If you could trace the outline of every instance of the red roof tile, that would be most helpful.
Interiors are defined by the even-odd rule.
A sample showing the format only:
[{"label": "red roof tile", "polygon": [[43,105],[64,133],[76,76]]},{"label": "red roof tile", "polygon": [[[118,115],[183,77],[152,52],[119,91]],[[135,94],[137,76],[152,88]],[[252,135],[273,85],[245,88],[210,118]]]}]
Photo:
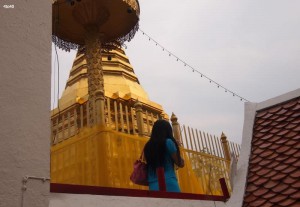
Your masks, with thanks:
[{"label": "red roof tile", "polygon": [[270,133],[273,134],[273,135],[270,139],[270,140],[267,141],[271,142],[275,142],[283,138],[281,137],[276,135],[274,136],[274,133]]},{"label": "red roof tile", "polygon": [[292,147],[290,149],[284,152],[285,155],[290,156],[299,151],[299,149],[296,149]]},{"label": "red roof tile", "polygon": [[284,191],[280,193],[287,196],[288,196],[293,194],[299,191],[297,190],[299,189],[293,188],[289,188]]},{"label": "red roof tile", "polygon": [[[279,118],[275,121],[280,122],[285,121],[289,121],[288,117],[286,116],[279,116]],[[275,122],[276,123],[273,122],[273,125],[279,124]]]},{"label": "red roof tile", "polygon": [[296,127],[295,126],[294,131],[299,131],[300,129],[300,125],[297,126],[295,123]]},{"label": "red roof tile", "polygon": [[[256,115],[256,119],[259,120],[259,118],[260,118],[266,115],[271,114],[273,113],[268,113],[268,111],[263,111],[261,112]],[[262,118],[262,120],[263,120],[263,119]],[[256,121],[256,123],[257,123],[257,122]]]},{"label": "red roof tile", "polygon": [[264,159],[262,158],[257,156],[257,157],[252,160],[251,159],[251,164],[254,163],[258,163]]},{"label": "red roof tile", "polygon": [[288,146],[284,145],[282,146],[276,150],[278,154],[279,153],[282,153],[287,151],[291,148]]},{"label": "red roof tile", "polygon": [[283,170],[282,173],[287,174],[297,171],[297,168],[293,166],[289,166],[289,167]]},{"label": "red roof tile", "polygon": [[[269,149],[272,150],[276,150],[282,145],[279,144],[275,145],[277,144],[274,144],[270,146]],[[277,142],[276,141],[276,143],[277,143]]]},{"label": "red roof tile", "polygon": [[274,188],[272,188],[272,191],[276,193],[279,193],[283,191],[288,188],[289,188],[289,185],[282,183],[281,183]]},{"label": "red roof tile", "polygon": [[275,127],[278,128],[282,129],[280,128],[284,128],[288,129],[288,127],[292,127],[291,126],[289,126],[293,124],[289,124],[288,122],[282,122],[278,123]]},{"label": "red roof tile", "polygon": [[292,166],[296,167],[300,167],[300,160],[298,160],[292,164],[294,165]]},{"label": "red roof tile", "polygon": [[270,180],[263,186],[267,189],[270,189],[276,186],[277,184],[278,186],[278,182],[273,181],[271,180]]},{"label": "red roof tile", "polygon": [[263,152],[265,150],[263,149],[257,148],[252,150],[255,150],[253,151],[255,154],[259,154]]},{"label": "red roof tile", "polygon": [[249,182],[253,182],[259,179],[257,176],[251,176],[253,177],[248,176],[248,180]]},{"label": "red roof tile", "polygon": [[298,145],[296,140],[290,140],[284,144],[289,146],[293,145],[293,148],[297,148]]},{"label": "red roof tile", "polygon": [[263,206],[266,201],[267,200],[261,199],[257,199],[259,200],[254,201],[251,206]]},{"label": "red roof tile", "polygon": [[295,127],[297,131],[297,128],[296,127],[299,125],[291,123],[286,123],[288,124],[284,127],[287,129],[294,129]]},{"label": "red roof tile", "polygon": [[282,109],[280,108],[285,108],[283,106],[279,105],[274,107],[273,107],[267,111],[267,113],[276,114],[277,115],[276,111],[277,113],[278,111]]},{"label": "red roof tile", "polygon": [[276,195],[276,196],[271,199],[270,198],[271,203],[277,203],[282,201],[287,198],[285,197],[287,196],[281,195]]},{"label": "red roof tile", "polygon": [[290,195],[290,197],[295,199],[300,200],[300,191],[295,192],[294,194]]},{"label": "red roof tile", "polygon": [[[264,152],[259,155],[259,156],[263,158],[272,156],[275,152],[273,151],[265,150]],[[259,147],[258,145],[257,147]]]},{"label": "red roof tile", "polygon": [[290,117],[295,118],[300,117],[300,112],[296,113],[295,113]]},{"label": "red roof tile", "polygon": [[275,135],[271,134],[268,134],[266,135],[260,139],[264,140],[268,140]]},{"label": "red roof tile", "polygon": [[292,138],[296,136],[297,135],[297,131],[292,131],[285,135],[286,138]]},{"label": "red roof tile", "polygon": [[294,178],[287,176],[289,177],[287,177],[281,181],[287,184],[292,184],[296,182],[297,182],[298,179],[294,179]]},{"label": "red roof tile", "polygon": [[295,101],[290,101],[282,106],[282,107],[286,109],[289,108],[293,110],[294,107],[297,106],[297,100],[293,100]]},{"label": "red roof tile", "polygon": [[276,115],[272,114],[272,116],[268,119],[272,120],[276,120],[279,116],[280,115]]},{"label": "red roof tile", "polygon": [[298,178],[298,181],[290,185],[292,186],[292,187],[300,189],[300,180]]},{"label": "red roof tile", "polygon": [[288,165],[286,164],[281,163],[283,164],[277,166],[277,167],[274,168],[275,171],[281,171],[286,168],[288,168]]},{"label": "red roof tile", "polygon": [[[264,166],[271,163],[273,161],[271,160],[262,160],[259,164],[258,162],[259,165]],[[277,162],[278,164],[280,163],[278,162]]]},{"label": "red roof tile", "polygon": [[251,195],[247,197],[246,201],[250,203],[256,200],[258,198],[252,195]]},{"label": "red roof tile", "polygon": [[261,169],[262,167],[258,165],[256,165],[256,166],[250,169],[249,168],[250,172],[255,172]]},{"label": "red roof tile", "polygon": [[[283,138],[277,140],[273,143],[274,146],[278,146],[278,149],[281,145],[284,144],[285,142],[287,142],[287,139]],[[275,144],[277,144],[275,145]],[[272,144],[272,143],[271,144]]]},{"label": "red roof tile", "polygon": [[253,184],[257,186],[263,185],[269,180],[266,178],[260,178],[262,179],[258,179],[253,182]]},{"label": "red roof tile", "polygon": [[[261,175],[259,176],[269,177],[274,175],[272,169],[268,169],[264,167],[265,168],[260,168],[260,170],[253,171],[255,172],[255,174]],[[251,170],[250,168],[249,170]]]},{"label": "red roof tile", "polygon": [[291,177],[299,179],[300,175],[300,171],[298,170],[296,171],[295,171],[289,175],[291,176]]},{"label": "red roof tile", "polygon": [[273,144],[271,143],[265,142],[267,143],[264,143],[261,145],[257,147],[263,150],[267,147],[268,147]]},{"label": "red roof tile", "polygon": [[262,195],[261,195],[264,199],[268,200],[269,199],[277,196],[277,194],[271,191],[271,192],[266,193],[268,194]]},{"label": "red roof tile", "polygon": [[257,112],[254,125],[253,133],[251,154],[249,160],[249,168],[244,199],[243,207],[254,206],[261,206],[265,207],[274,206],[278,206],[299,207],[300,193],[300,138],[300,97],[289,101],[269,108],[261,111]]},{"label": "red roof tile", "polygon": [[275,160],[273,160],[268,166],[270,168],[272,168],[276,167],[282,163]]},{"label": "red roof tile", "polygon": [[296,199],[292,199],[288,198],[286,199],[282,202],[281,203],[280,202],[281,206],[295,207],[299,207],[299,201],[297,206],[297,204],[295,200]]},{"label": "red roof tile", "polygon": [[281,153],[278,157],[277,156],[275,160],[281,162],[289,159],[289,156],[282,154]]},{"label": "red roof tile", "polygon": [[281,115],[285,116],[288,111],[289,110],[283,108],[275,114],[280,115]]},{"label": "red roof tile", "polygon": [[268,159],[273,159],[278,157],[278,154],[274,152],[274,153],[269,156]]},{"label": "red roof tile", "polygon": [[294,124],[299,124],[300,122],[300,117],[292,121],[290,122]]},{"label": "red roof tile", "polygon": [[252,192],[258,189],[258,186],[254,185],[252,185],[250,184],[247,189],[248,192]]},{"label": "red roof tile", "polygon": [[286,177],[287,175],[284,173],[279,173],[277,174],[270,179],[274,181],[279,181]]}]

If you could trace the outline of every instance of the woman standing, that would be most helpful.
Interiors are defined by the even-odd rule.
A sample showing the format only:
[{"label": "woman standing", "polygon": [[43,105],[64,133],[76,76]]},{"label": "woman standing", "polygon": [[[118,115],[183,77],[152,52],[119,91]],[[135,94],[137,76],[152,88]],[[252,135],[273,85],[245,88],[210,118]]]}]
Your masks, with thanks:
[{"label": "woman standing", "polygon": [[144,149],[144,153],[145,157],[148,167],[148,174],[149,190],[154,190],[159,191],[158,177],[157,179],[156,169],[160,167],[164,167],[164,172],[167,192],[181,192],[179,187],[177,178],[175,174],[175,169],[174,163],[179,167],[184,167],[184,161],[180,155],[180,151],[177,143],[173,136],[173,132],[170,123],[164,120],[157,120],[153,126],[151,135],[150,139],[146,144]]}]

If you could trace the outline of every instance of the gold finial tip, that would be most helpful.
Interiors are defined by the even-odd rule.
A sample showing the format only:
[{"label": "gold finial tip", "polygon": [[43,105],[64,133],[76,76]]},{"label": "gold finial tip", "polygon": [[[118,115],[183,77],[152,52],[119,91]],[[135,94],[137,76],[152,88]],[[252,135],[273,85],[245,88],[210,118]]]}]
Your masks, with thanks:
[{"label": "gold finial tip", "polygon": [[225,139],[223,140],[227,139],[226,134],[225,136],[224,132],[222,132],[221,137],[221,139]]},{"label": "gold finial tip", "polygon": [[178,118],[177,117],[172,111],[171,120],[172,122],[176,122]]},{"label": "gold finial tip", "polygon": [[76,98],[76,102],[80,104],[83,104],[85,102],[84,98],[80,97],[77,96]]}]

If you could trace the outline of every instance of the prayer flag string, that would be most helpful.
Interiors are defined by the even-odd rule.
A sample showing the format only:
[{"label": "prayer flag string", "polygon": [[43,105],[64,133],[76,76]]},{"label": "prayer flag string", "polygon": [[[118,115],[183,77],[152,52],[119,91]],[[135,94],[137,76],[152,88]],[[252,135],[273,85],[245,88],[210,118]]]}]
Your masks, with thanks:
[{"label": "prayer flag string", "polygon": [[192,72],[198,73],[201,77],[202,78],[206,79],[210,82],[209,83],[213,84],[217,86],[217,88],[223,89],[226,93],[232,94],[233,97],[236,97],[240,99],[240,101],[243,101],[250,102],[250,101],[236,93],[231,90],[230,90],[221,84],[215,81],[204,74],[190,65],[180,58],[170,51],[168,50],[159,43],[152,38],[142,30],[140,29],[139,28],[140,33],[141,31],[143,35],[147,37],[148,40],[154,42],[156,46],[160,47],[161,49],[169,55],[169,57],[173,57],[175,58],[177,62],[181,62],[184,66],[190,68]]}]

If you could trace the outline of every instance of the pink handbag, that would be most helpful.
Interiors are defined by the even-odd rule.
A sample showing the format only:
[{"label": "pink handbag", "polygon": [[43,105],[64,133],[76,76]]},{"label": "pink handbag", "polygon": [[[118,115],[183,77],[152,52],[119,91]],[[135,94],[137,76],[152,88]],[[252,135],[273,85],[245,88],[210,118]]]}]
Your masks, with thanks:
[{"label": "pink handbag", "polygon": [[144,159],[144,153],[143,151],[139,159],[135,161],[134,165],[134,169],[130,177],[130,180],[134,183],[138,185],[148,186],[148,178],[147,167],[146,163]]}]

